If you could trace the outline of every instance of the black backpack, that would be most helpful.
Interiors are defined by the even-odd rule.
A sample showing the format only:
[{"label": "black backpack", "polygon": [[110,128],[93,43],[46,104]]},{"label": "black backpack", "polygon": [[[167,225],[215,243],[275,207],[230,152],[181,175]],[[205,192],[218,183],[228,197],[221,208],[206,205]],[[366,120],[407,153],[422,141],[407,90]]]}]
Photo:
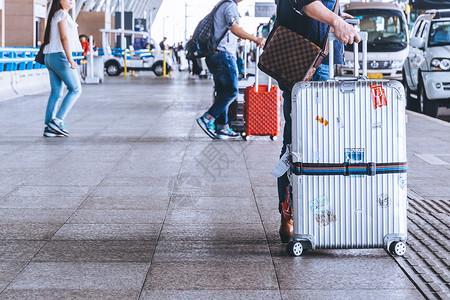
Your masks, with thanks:
[{"label": "black backpack", "polygon": [[217,11],[221,5],[227,2],[231,2],[231,0],[224,0],[217,4],[214,8],[205,18],[200,21],[195,30],[192,39],[186,44],[187,56],[186,54],[187,59],[191,60],[204,57],[207,57],[213,54],[216,50],[218,45],[228,31],[228,29],[224,32],[220,39],[216,40],[214,37],[215,33],[214,24],[214,17]]}]

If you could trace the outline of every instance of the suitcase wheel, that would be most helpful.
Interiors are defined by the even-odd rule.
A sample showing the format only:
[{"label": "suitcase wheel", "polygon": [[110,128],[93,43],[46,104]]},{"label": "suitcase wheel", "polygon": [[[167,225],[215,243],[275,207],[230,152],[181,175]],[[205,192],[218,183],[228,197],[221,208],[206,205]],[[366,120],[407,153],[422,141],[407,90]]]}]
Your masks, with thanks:
[{"label": "suitcase wheel", "polygon": [[389,251],[392,255],[403,256],[406,252],[406,245],[404,242],[400,241],[394,241],[396,242],[392,242],[389,247]]},{"label": "suitcase wheel", "polygon": [[242,135],[241,136],[244,141],[248,141],[251,140],[251,136],[250,135],[246,135],[246,133],[244,132],[240,134]]},{"label": "suitcase wheel", "polygon": [[278,138],[278,136],[271,135],[270,138],[272,141],[276,141]]},{"label": "suitcase wheel", "polygon": [[287,244],[286,249],[286,251],[288,255],[299,257],[297,256],[301,256],[304,251],[304,248],[301,242],[299,241],[291,241]]}]

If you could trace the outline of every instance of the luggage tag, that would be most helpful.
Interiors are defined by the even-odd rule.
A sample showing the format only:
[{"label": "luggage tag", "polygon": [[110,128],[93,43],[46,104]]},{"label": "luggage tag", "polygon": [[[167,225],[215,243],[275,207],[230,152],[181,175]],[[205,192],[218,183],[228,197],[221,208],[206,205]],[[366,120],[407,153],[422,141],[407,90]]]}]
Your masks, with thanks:
[{"label": "luggage tag", "polygon": [[270,173],[271,174],[275,177],[278,178],[285,174],[290,168],[290,158],[289,160],[290,152],[290,146],[288,145],[286,149],[286,151],[280,159],[276,166],[275,167]]}]

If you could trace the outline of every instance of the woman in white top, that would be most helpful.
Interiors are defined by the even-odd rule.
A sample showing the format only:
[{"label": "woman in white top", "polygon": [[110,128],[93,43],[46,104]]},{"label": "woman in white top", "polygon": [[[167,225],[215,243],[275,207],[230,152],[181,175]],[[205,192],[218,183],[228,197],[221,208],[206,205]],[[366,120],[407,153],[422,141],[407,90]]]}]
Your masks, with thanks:
[{"label": "woman in white top", "polygon": [[[51,87],[51,93],[48,102],[46,111],[44,136],[48,137],[69,135],[64,122],[66,116],[81,94],[81,85],[79,77],[76,70],[77,64],[73,59],[72,52],[83,52],[78,36],[78,25],[73,21],[68,12],[72,7],[74,0],[53,0],[49,14],[45,32],[44,43],[45,64],[49,72]],[[57,111],[57,104],[61,97],[63,89],[62,82],[66,85],[69,91],[63,100]]]}]

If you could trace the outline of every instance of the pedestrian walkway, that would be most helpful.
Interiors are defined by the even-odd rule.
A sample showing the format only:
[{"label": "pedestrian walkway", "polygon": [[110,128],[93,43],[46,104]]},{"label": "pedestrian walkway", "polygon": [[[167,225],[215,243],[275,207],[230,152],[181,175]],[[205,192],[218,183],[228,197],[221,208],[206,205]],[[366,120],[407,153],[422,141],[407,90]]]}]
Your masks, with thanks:
[{"label": "pedestrian walkway", "polygon": [[[107,78],[103,85],[83,87],[83,94],[67,120],[71,138],[42,138],[43,119],[47,95],[21,98],[0,103],[0,288],[0,299],[310,299],[416,299],[444,297],[448,292],[449,186],[446,179],[449,174],[449,126],[411,113],[408,126],[409,189],[414,196],[413,215],[432,209],[437,213],[432,215],[440,231],[434,232],[431,227],[419,232],[421,216],[412,217],[413,245],[404,259],[393,259],[384,249],[311,251],[297,258],[287,256],[278,236],[279,219],[276,180],[269,173],[278,160],[281,142],[259,137],[249,142],[210,140],[194,121],[212,102],[212,83],[208,80],[193,79],[176,72],[172,80],[145,75],[134,78]],[[428,255],[441,272],[428,273],[433,282],[426,276],[415,275],[413,258],[425,273],[427,268],[412,250],[420,249],[423,239],[439,235],[434,245],[438,251]],[[433,283],[442,287],[440,291],[432,289]]]},{"label": "pedestrian walkway", "polygon": [[450,187],[448,180],[450,173],[450,123],[438,120],[414,113],[409,113],[409,123],[407,127],[408,159],[408,188],[409,208],[408,223],[409,233],[408,242],[409,250],[404,257],[396,259],[405,271],[427,297],[431,299],[450,299]]}]

